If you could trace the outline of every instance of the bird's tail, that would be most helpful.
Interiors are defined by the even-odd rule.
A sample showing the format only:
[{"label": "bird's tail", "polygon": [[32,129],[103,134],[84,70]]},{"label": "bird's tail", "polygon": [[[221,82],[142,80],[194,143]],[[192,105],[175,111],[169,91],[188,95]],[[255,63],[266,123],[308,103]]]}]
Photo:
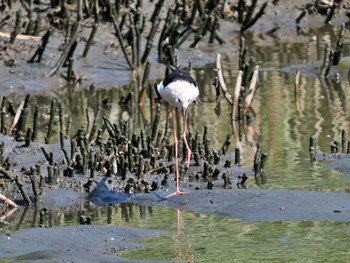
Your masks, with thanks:
[{"label": "bird's tail", "polygon": [[157,96],[155,99],[156,101],[160,101],[162,98],[159,92],[158,88],[161,86],[163,86],[163,82],[162,82],[158,84],[154,84],[154,88],[156,92]]}]

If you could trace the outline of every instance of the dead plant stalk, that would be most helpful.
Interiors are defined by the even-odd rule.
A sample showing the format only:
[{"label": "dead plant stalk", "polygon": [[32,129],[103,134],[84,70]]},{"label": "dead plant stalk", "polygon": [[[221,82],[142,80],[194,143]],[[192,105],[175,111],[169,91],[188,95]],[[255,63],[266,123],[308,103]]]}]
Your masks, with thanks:
[{"label": "dead plant stalk", "polygon": [[250,84],[247,96],[245,98],[243,106],[244,112],[245,115],[249,109],[254,97],[256,89],[256,85],[258,77],[259,66],[257,65],[255,68],[252,79],[250,83]]},{"label": "dead plant stalk", "polygon": [[238,105],[239,97],[241,89],[242,79],[243,72],[241,71],[239,71],[238,76],[236,82],[236,83],[233,100],[231,113],[232,115],[232,120],[234,120],[236,119],[236,115],[238,110]]},{"label": "dead plant stalk", "polygon": [[1,194],[0,195],[0,200],[5,204],[10,206],[11,207],[16,208],[19,206],[11,200],[9,199],[5,196]]},{"label": "dead plant stalk", "polygon": [[223,76],[221,65],[221,54],[217,53],[216,58],[216,67],[217,75],[219,82],[220,87],[225,98],[231,105],[233,104],[231,96],[228,92],[227,89]]}]

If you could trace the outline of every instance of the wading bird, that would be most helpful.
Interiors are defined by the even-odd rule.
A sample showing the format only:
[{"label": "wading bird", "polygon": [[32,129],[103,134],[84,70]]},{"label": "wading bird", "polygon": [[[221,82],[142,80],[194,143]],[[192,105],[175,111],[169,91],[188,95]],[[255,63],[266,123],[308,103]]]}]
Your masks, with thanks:
[{"label": "wading bird", "polygon": [[168,197],[176,195],[181,195],[185,193],[179,190],[179,180],[178,157],[178,144],[176,128],[175,121],[175,110],[178,109],[182,110],[183,118],[183,129],[181,135],[185,144],[187,152],[186,161],[186,166],[189,167],[191,155],[191,151],[188,145],[186,137],[186,127],[188,112],[188,108],[191,103],[197,98],[199,94],[199,90],[195,82],[191,76],[187,73],[183,71],[176,67],[170,67],[172,71],[162,82],[157,85],[157,90],[161,97],[170,104],[172,116],[172,123],[174,134],[175,162],[176,188],[175,192],[167,196]]}]

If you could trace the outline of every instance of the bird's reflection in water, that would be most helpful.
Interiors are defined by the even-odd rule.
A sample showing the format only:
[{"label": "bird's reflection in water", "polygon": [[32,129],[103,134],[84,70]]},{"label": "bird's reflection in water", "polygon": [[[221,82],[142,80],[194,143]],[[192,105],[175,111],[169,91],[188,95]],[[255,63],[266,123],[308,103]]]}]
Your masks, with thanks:
[{"label": "bird's reflection in water", "polygon": [[188,235],[187,236],[181,228],[181,210],[176,208],[177,226],[175,240],[174,247],[174,251],[176,255],[176,260],[174,261],[187,262],[195,262],[194,260],[194,256],[191,254],[192,246],[191,242]]}]

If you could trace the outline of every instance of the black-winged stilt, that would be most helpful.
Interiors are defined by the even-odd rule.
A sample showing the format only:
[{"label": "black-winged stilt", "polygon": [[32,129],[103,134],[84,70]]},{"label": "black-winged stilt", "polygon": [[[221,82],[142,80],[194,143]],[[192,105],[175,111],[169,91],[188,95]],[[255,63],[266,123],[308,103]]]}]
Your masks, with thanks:
[{"label": "black-winged stilt", "polygon": [[167,196],[168,197],[175,195],[181,195],[185,193],[179,190],[179,180],[178,157],[178,144],[174,114],[175,108],[182,110],[183,118],[183,129],[181,135],[184,141],[187,151],[186,165],[189,167],[191,154],[191,151],[188,145],[186,137],[186,127],[188,112],[188,108],[191,103],[197,98],[199,94],[199,90],[195,82],[191,76],[187,73],[183,71],[176,67],[171,67],[172,72],[160,83],[157,85],[157,89],[161,97],[170,104],[172,115],[172,123],[174,134],[175,160],[176,188],[175,192]]}]

